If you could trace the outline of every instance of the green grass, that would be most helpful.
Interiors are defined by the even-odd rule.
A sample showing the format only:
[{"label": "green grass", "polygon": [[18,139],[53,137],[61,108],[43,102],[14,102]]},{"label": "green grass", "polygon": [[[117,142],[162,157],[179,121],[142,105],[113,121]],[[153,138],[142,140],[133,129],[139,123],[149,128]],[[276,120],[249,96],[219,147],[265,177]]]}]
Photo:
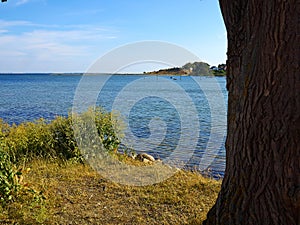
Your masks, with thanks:
[{"label": "green grass", "polygon": [[[136,187],[114,183],[93,170],[85,161],[80,152],[74,137],[74,117],[58,117],[50,123],[42,119],[35,121],[11,126],[0,120],[0,224],[201,224],[207,213],[214,203],[220,189],[220,181],[206,178],[195,172],[179,170],[170,178],[154,185]],[[115,158],[123,162],[140,168],[146,164],[117,153],[116,150],[119,144],[118,133],[120,132],[119,123],[115,115],[99,109],[90,110],[80,115],[74,115],[81,128],[88,129],[91,123],[86,121],[94,118],[98,134],[92,138],[99,139],[108,153]],[[160,176],[163,174],[148,174],[146,176]]]},{"label": "green grass", "polygon": [[[203,177],[197,173],[186,171],[179,171],[173,176],[167,180],[161,183],[149,186],[135,187],[116,184],[104,178],[99,174],[94,171],[87,165],[76,163],[65,162],[64,164],[40,160],[30,162],[27,167],[31,168],[29,172],[25,173],[22,184],[31,189],[35,190],[35,193],[30,196],[25,192],[19,194],[18,199],[0,210],[0,220],[1,224],[201,224],[206,217],[206,214],[216,200],[220,187],[220,182]],[[34,199],[34,196],[40,198],[42,195],[44,199]]]}]

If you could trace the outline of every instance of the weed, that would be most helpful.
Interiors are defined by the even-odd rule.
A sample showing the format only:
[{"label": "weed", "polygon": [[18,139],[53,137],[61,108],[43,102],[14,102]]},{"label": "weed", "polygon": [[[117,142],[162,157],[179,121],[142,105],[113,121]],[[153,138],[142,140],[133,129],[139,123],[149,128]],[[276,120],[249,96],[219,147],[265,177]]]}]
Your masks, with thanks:
[{"label": "weed", "polygon": [[9,125],[0,120],[0,139],[2,143],[1,146],[9,155],[11,162],[19,164],[25,164],[30,161],[37,158],[41,158],[54,160],[58,159],[65,160],[73,159],[75,161],[83,162],[83,158],[77,144],[77,141],[74,136],[74,117],[79,119],[75,120],[76,122],[81,121],[82,129],[86,129],[85,135],[89,135],[90,124],[93,124],[97,130],[97,136],[85,138],[87,140],[93,142],[95,138],[100,141],[108,152],[116,152],[117,149],[120,143],[117,133],[119,131],[117,117],[115,114],[106,112],[100,108],[91,109],[79,115],[70,115],[67,117],[57,117],[49,123],[43,119],[40,119],[33,122],[25,122],[19,125]]},{"label": "weed", "polygon": [[22,174],[19,170],[18,172],[11,163],[9,157],[9,155],[0,148],[0,204],[3,206],[10,202],[14,201],[18,191],[20,188],[19,180]]}]

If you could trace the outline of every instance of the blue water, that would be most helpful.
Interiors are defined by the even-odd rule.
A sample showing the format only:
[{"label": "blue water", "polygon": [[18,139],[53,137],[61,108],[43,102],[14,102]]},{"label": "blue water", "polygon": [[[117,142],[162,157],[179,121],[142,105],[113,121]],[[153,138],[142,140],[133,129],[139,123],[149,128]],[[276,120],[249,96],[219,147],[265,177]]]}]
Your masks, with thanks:
[{"label": "blue water", "polygon": [[[178,77],[173,80],[169,76],[159,77],[146,77],[139,75],[114,75],[105,81],[97,97],[97,104],[105,108],[109,111],[118,109],[118,105],[131,105],[128,115],[122,115],[122,108],[120,111],[122,116],[127,117],[128,131],[136,140],[146,140],[139,149],[134,149],[138,152],[148,152],[158,158],[164,159],[172,155],[178,145],[183,146],[179,153],[176,152],[176,160],[180,161],[181,157],[185,157],[185,152],[195,141],[195,148],[193,147],[193,154],[187,162],[185,167],[197,169],[200,163],[205,164],[201,159],[205,156],[206,149],[209,148],[210,137],[212,136],[212,114],[211,109],[212,105],[220,106],[220,99],[207,96],[217,96],[218,89],[214,89],[210,84],[216,81],[221,89],[223,101],[227,103],[226,80],[222,77],[202,77],[197,80],[207,86],[200,87],[192,77]],[[0,78],[0,118],[11,124],[19,124],[25,121],[32,121],[41,117],[50,121],[59,115],[66,116],[71,111],[74,104],[74,97],[82,76],[76,75],[28,74],[16,75],[2,74]],[[213,175],[222,177],[225,169],[225,161],[224,134],[226,130],[226,123],[222,120],[214,132],[220,134],[213,137],[222,143],[214,156],[214,161],[207,165]],[[195,126],[197,121],[200,125],[197,140],[191,140],[189,130]],[[101,76],[92,76],[85,80],[87,87],[93,88]],[[192,102],[191,106],[184,104],[186,100],[182,99],[183,95],[178,92],[183,92]],[[193,106],[195,106],[198,121],[193,120]],[[226,115],[220,110],[220,115],[216,116],[215,120]],[[125,140],[124,144],[130,145],[129,140]],[[163,128],[150,132],[155,128]],[[183,115],[188,118],[183,121]],[[142,96],[138,100],[137,96]],[[119,99],[120,103],[115,100]],[[179,88],[172,86],[173,84]]]}]

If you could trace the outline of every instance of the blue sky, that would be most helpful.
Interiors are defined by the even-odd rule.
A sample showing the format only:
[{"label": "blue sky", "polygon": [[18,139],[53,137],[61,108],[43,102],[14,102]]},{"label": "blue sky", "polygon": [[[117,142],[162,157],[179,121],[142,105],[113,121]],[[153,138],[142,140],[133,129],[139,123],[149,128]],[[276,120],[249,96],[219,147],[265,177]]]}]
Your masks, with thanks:
[{"label": "blue sky", "polygon": [[73,0],[66,1],[56,0],[9,0],[5,3],[0,3],[0,72],[82,72],[86,71],[93,62],[111,50],[129,43],[153,40],[171,43],[182,47],[194,53],[201,59],[211,65],[215,65],[226,62],[226,32],[217,0],[91,0],[87,1]]}]

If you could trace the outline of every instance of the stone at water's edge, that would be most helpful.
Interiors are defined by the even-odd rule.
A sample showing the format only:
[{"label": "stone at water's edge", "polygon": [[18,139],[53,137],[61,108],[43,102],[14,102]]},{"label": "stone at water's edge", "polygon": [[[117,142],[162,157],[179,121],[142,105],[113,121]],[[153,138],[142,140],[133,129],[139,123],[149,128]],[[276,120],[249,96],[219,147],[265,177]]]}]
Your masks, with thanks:
[{"label": "stone at water's edge", "polygon": [[135,155],[137,154],[130,154],[130,157],[133,159],[139,160],[143,162],[154,162],[156,161],[154,157],[146,153],[143,153],[139,154]]},{"label": "stone at water's edge", "polygon": [[140,158],[144,161],[146,159],[152,162],[156,161],[154,160],[156,159],[152,156],[146,153],[141,153],[143,154],[139,154],[138,153],[137,158]]}]

